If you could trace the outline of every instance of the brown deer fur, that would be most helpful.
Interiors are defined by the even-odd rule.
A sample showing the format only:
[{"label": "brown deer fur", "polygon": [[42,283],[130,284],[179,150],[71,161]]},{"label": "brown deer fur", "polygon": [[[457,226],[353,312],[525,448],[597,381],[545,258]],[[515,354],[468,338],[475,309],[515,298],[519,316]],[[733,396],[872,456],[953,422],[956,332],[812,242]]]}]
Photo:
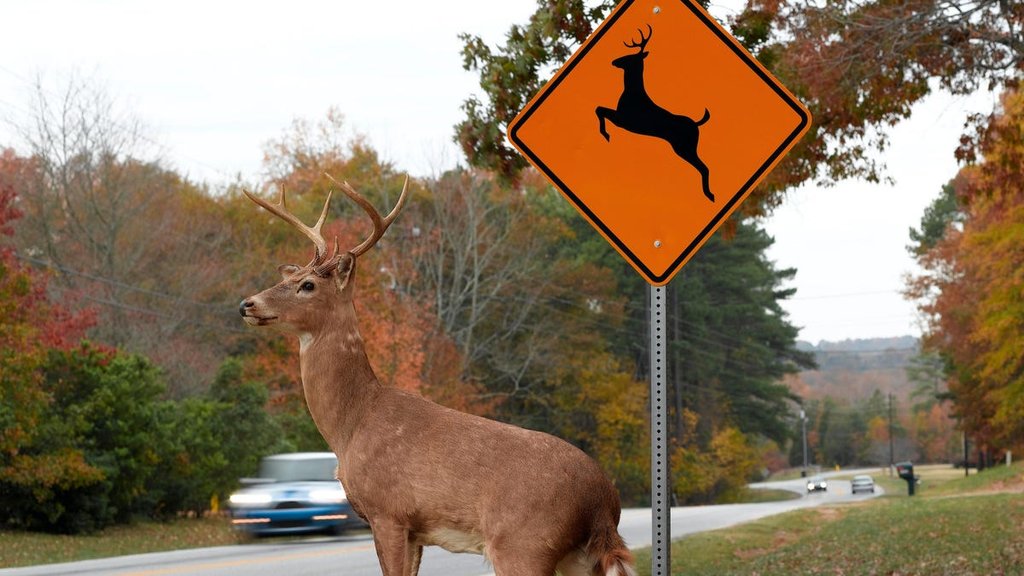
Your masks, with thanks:
[{"label": "brown deer fur", "polygon": [[[239,310],[249,325],[272,326],[299,337],[302,385],[312,418],[339,460],[338,476],[354,509],[369,523],[384,576],[415,576],[424,546],[437,545],[451,551],[483,554],[493,565],[497,576],[551,576],[557,570],[565,576],[632,576],[631,557],[616,529],[621,508],[616,490],[598,465],[580,450],[558,438],[445,408],[421,397],[379,383],[370,365],[358,330],[353,298],[353,283],[358,253],[351,251],[327,258],[319,231],[324,216],[313,229],[293,223],[317,243],[316,257],[307,267],[281,266],[282,282],[243,301]],[[284,210],[284,200],[275,206],[249,196],[266,208]],[[374,217],[376,238],[383,234],[380,216]],[[389,225],[404,200],[404,196],[382,227]],[[339,183],[350,197],[356,192]],[[364,241],[359,254],[373,245]]]}]

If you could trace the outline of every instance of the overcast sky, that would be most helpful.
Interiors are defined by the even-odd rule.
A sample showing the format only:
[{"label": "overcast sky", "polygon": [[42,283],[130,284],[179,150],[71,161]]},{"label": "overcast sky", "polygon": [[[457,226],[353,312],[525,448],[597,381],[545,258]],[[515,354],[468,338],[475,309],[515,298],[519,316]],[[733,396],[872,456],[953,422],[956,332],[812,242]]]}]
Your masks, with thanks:
[{"label": "overcast sky", "polygon": [[[193,179],[222,184],[239,174],[251,180],[259,175],[263,144],[282,135],[295,117],[318,121],[332,105],[344,113],[352,130],[366,136],[382,157],[414,175],[430,175],[460,163],[463,155],[452,142],[453,126],[462,118],[461,103],[476,90],[476,76],[462,70],[458,33],[471,31],[493,44],[502,40],[511,23],[525,23],[536,7],[536,0],[439,0],[432,2],[227,2],[56,1],[0,0],[0,119],[19,122],[30,107],[35,79],[56,91],[71,73],[92,78],[144,122],[170,164]],[[902,300],[903,275],[913,269],[905,248],[908,228],[917,225],[925,207],[958,169],[953,155],[967,111],[991,111],[993,97],[982,95],[969,99],[934,97],[915,109],[913,118],[893,131],[892,146],[885,159],[896,185],[846,182],[827,188],[809,186],[790,192],[786,204],[764,223],[777,242],[770,255],[779,267],[797,267],[797,295],[787,306],[793,322],[802,328],[801,339],[812,341],[920,334],[912,305]],[[0,123],[0,146],[16,144],[12,129]],[[712,15],[726,17],[736,1],[712,6]]]}]

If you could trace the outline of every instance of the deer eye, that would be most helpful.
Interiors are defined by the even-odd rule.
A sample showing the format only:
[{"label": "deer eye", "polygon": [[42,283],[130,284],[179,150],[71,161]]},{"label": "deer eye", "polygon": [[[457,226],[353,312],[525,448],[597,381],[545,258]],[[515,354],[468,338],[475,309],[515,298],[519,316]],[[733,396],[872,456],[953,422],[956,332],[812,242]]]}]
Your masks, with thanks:
[{"label": "deer eye", "polygon": [[311,281],[307,280],[300,285],[300,290],[310,292],[314,290],[315,288],[315,284]]}]

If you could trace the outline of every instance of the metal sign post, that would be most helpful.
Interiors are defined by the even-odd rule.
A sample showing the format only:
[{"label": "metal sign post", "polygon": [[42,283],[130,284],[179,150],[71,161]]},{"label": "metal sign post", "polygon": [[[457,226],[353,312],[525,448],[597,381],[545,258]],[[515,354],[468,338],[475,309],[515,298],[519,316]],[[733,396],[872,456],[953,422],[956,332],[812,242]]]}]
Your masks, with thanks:
[{"label": "metal sign post", "polygon": [[666,288],[650,286],[650,363],[651,441],[652,551],[652,576],[668,576],[670,572],[671,510],[669,473],[670,461],[668,450],[668,424],[666,378]]}]

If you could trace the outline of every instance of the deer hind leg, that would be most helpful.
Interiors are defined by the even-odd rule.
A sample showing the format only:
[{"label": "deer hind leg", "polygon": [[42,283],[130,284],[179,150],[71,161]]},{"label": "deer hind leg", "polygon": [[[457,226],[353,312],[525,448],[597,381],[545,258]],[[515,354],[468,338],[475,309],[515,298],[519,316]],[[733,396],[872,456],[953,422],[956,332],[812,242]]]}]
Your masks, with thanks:
[{"label": "deer hind leg", "polygon": [[696,150],[696,140],[691,146],[689,143],[679,144],[673,143],[673,150],[678,156],[693,166],[699,173],[701,177],[703,194],[711,201],[714,202],[715,198],[710,189],[709,182],[709,169],[699,157]]},{"label": "deer hind leg", "polygon": [[610,136],[606,128],[606,119],[615,123],[614,117],[616,113],[615,110],[605,107],[596,107],[596,114],[599,120],[599,130],[603,137],[608,141],[610,141]]}]

